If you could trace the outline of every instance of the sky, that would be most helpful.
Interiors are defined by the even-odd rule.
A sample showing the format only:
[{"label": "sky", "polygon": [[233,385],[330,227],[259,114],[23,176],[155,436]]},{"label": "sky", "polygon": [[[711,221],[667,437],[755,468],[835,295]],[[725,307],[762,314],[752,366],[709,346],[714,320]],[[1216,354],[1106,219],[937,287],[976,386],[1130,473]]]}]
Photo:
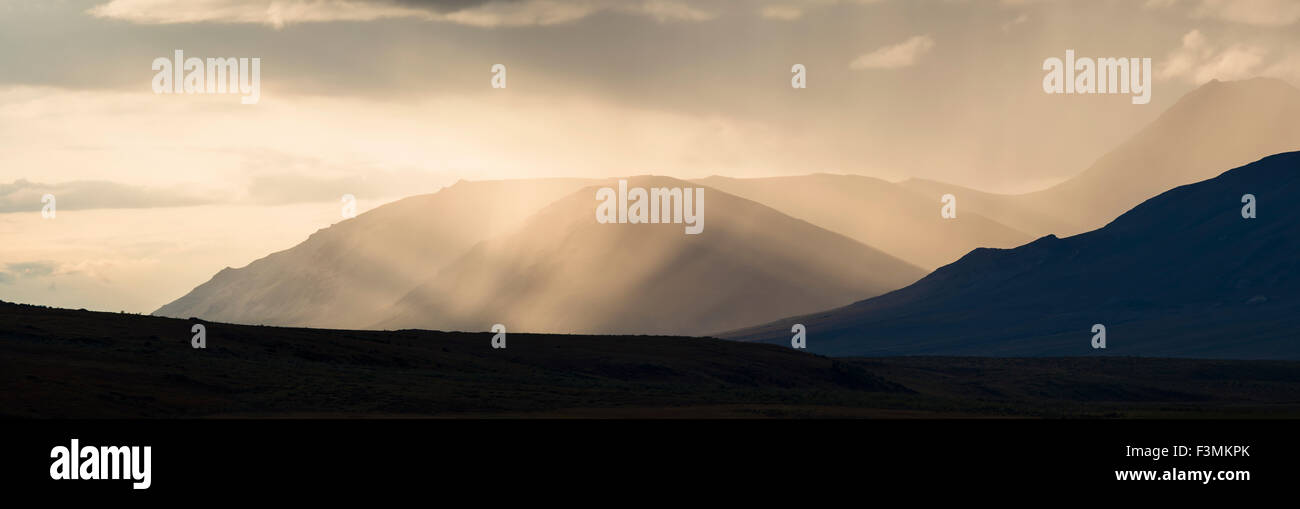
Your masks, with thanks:
[{"label": "sky", "polygon": [[[150,312],[227,266],[238,267],[339,220],[340,195],[355,195],[360,212],[405,195],[433,192],[460,179],[636,175],[757,177],[821,172],[859,174],[895,181],[918,176],[1006,194],[1038,190],[1070,177],[1144,126],[1188,91],[1209,80],[1272,76],[1300,85],[1300,3],[1284,0],[761,0],[699,1],[659,0],[0,0],[0,271],[0,299],[96,309]],[[1151,57],[1156,72],[1150,104],[1133,105],[1125,95],[1066,96],[1043,93],[1044,58],[1063,58],[1067,48],[1084,57]],[[242,105],[237,94],[154,94],[152,61],[180,49],[189,57],[261,58],[260,101]],[[41,220],[41,195],[58,195],[58,218]],[[794,64],[807,69],[807,89],[790,87]],[[495,63],[507,67],[507,87],[491,87]],[[141,242],[157,242],[165,256],[141,256]]]}]

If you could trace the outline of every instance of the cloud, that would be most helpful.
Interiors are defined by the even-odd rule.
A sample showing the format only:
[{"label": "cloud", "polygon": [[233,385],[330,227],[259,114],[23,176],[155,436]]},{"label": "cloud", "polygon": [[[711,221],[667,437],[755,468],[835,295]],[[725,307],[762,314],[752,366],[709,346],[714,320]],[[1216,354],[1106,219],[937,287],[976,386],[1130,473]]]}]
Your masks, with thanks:
[{"label": "cloud", "polygon": [[17,263],[10,263],[6,265],[6,271],[11,274],[24,277],[29,277],[44,276],[54,274],[56,268],[54,264],[49,262],[21,262]]},{"label": "cloud", "polygon": [[0,270],[0,284],[15,284],[22,280],[30,280],[51,277],[79,276],[103,282],[112,282],[115,274],[126,268],[133,267],[147,267],[157,264],[158,260],[154,258],[134,256],[126,258],[96,258],[71,260],[62,262],[44,261],[32,261],[4,264],[4,270]]},{"label": "cloud", "polygon": [[[191,190],[219,204],[259,204],[282,199],[295,202],[320,200],[337,203],[339,190],[369,202],[371,190],[396,197],[436,190],[441,178],[529,178],[549,176],[604,177],[645,171],[691,178],[713,174],[771,175],[796,169],[843,167],[840,145],[849,145],[845,127],[801,128],[763,116],[633,105],[592,94],[535,93],[522,88],[512,94],[450,94],[400,101],[358,97],[286,94],[252,108],[228,101],[208,102],[203,95],[161,101],[151,92],[76,91],[48,88],[0,91],[0,179],[0,184],[22,179],[69,182],[100,179],[109,174],[116,181],[163,190]],[[326,182],[303,182],[303,192],[256,187],[256,177],[281,178],[301,175]],[[16,200],[22,216],[40,218],[40,189]],[[55,192],[60,212],[84,200]],[[87,150],[68,150],[72,146],[88,146]]]},{"label": "cloud", "polygon": [[1009,32],[1013,28],[1018,25],[1024,24],[1030,20],[1029,14],[1025,13],[1020,13],[1017,17],[1008,22],[1003,24],[1001,28],[1003,32]]},{"label": "cloud", "polygon": [[1263,26],[1285,26],[1293,24],[1300,19],[1300,3],[1293,0],[1204,0],[1192,12],[1192,17],[1203,18],[1215,18],[1227,21]]},{"label": "cloud", "polygon": [[9,263],[5,265],[5,270],[0,271],[0,284],[13,284],[20,278],[33,278],[54,275],[57,268],[55,264],[51,262],[32,261],[28,262]]},{"label": "cloud", "polygon": [[1277,62],[1263,71],[1261,75],[1285,80],[1294,85],[1300,85],[1300,54],[1292,53],[1291,55]]},{"label": "cloud", "polygon": [[1239,43],[1224,47],[1220,47],[1212,43],[1198,30],[1192,30],[1183,36],[1181,46],[1170,53],[1162,69],[1157,72],[1157,77],[1164,79],[1183,79],[1198,85],[1215,79],[1224,80],[1239,80],[1256,76],[1268,53],[1266,49],[1254,45]]},{"label": "cloud", "polygon": [[[1291,25],[1300,20],[1300,3],[1293,0],[1201,0],[1193,2],[1187,14],[1194,19],[1211,19],[1259,26],[1278,27]],[[1188,0],[1148,0],[1144,6],[1149,9],[1162,9],[1188,4]]]},{"label": "cloud", "polygon": [[19,179],[9,184],[0,184],[0,213],[15,212],[38,212],[43,208],[42,196],[47,193],[55,196],[56,210],[77,210],[119,208],[147,208],[197,205],[215,203],[212,199],[200,196],[177,188],[163,189],[144,188],[106,181],[83,180],[54,184],[35,183],[24,179]]},{"label": "cloud", "polygon": [[856,70],[865,69],[892,69],[912,66],[920,56],[930,51],[935,45],[934,39],[927,35],[913,36],[906,41],[893,45],[882,47],[870,53],[862,55],[850,63],[849,67]]},{"label": "cloud", "polygon": [[1236,44],[1221,51],[1211,59],[1200,66],[1193,75],[1194,81],[1199,84],[1215,79],[1226,80],[1237,80],[1249,78],[1255,76],[1267,52],[1262,48],[1241,44]]},{"label": "cloud", "polygon": [[340,21],[371,21],[383,19],[404,18],[485,27],[551,25],[576,21],[598,12],[611,11],[648,16],[660,21],[707,21],[716,15],[678,0],[112,0],[89,9],[88,13],[97,17],[123,20],[141,24],[169,24],[206,22],[262,24],[278,28],[289,24]]},{"label": "cloud", "polygon": [[1168,8],[1176,5],[1178,0],[1149,0],[1143,5],[1148,9],[1159,9]]},{"label": "cloud", "polygon": [[86,11],[96,17],[123,20],[141,24],[168,24],[210,22],[231,23],[258,23],[281,27],[289,23],[336,21],[369,21],[378,19],[404,17],[431,17],[438,13],[426,7],[384,2],[359,2],[344,0],[323,0],[317,1],[289,0],[112,0]]},{"label": "cloud", "polygon": [[784,20],[788,21],[798,19],[803,16],[803,9],[790,5],[769,5],[764,7],[759,11],[762,17],[767,19]]},{"label": "cloud", "polygon": [[706,21],[717,17],[714,13],[694,8],[683,2],[664,0],[647,0],[640,3],[629,6],[623,9],[632,12],[647,15],[661,22],[670,21]]},{"label": "cloud", "polygon": [[[28,212],[39,213],[44,205],[42,198],[46,192],[55,196],[57,210],[133,209],[228,204],[278,205],[300,203],[337,201],[345,194],[351,194],[360,199],[383,199],[432,192],[454,182],[457,178],[447,173],[433,173],[411,169],[389,171],[369,169],[362,171],[347,172],[318,160],[282,154],[271,154],[252,151],[243,154],[246,169],[252,173],[243,195],[236,193],[217,196],[205,196],[175,188],[163,189],[139,187],[108,181],[73,181],[57,184],[42,184],[20,179],[10,184],[0,184],[0,213]],[[276,162],[285,163],[277,169],[271,166]]]},{"label": "cloud", "polygon": [[879,3],[885,0],[787,0],[779,3],[772,2],[766,3],[759,9],[759,13],[762,18],[773,20],[791,21],[800,19],[809,10],[843,4],[857,4],[862,5]]}]

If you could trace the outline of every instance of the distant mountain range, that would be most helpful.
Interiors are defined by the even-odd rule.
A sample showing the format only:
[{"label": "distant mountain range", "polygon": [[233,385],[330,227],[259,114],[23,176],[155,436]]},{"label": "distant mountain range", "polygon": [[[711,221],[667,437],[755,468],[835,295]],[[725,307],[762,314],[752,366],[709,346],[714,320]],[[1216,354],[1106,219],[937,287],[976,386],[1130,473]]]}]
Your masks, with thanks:
[{"label": "distant mountain range", "polygon": [[[905,288],[838,309],[790,318],[722,335],[732,339],[789,345],[791,324],[802,323],[807,329],[807,346],[813,352],[843,356],[928,355],[1015,356],[1125,355],[1214,358],[1300,359],[1300,210],[1292,205],[1300,202],[1300,151],[1272,156],[1203,182],[1179,187],[1146,201],[1099,230],[1067,238],[1050,235],[1015,249],[978,249]],[[1107,349],[1092,349],[1093,324],[1106,327]],[[1255,196],[1257,218],[1243,218],[1243,198],[1247,193]]]},{"label": "distant mountain range", "polygon": [[[919,179],[892,183],[864,176],[816,174],[803,176],[742,179],[719,177],[683,181],[661,177],[635,177],[634,181],[674,187],[701,186],[707,189],[706,234],[685,236],[680,225],[598,225],[594,219],[594,189],[614,180],[554,179],[461,182],[433,194],[405,198],[319,231],[302,243],[237,269],[229,268],[153,314],[254,324],[349,328],[417,328],[482,330],[501,322],[513,331],[626,334],[641,333],[698,335],[752,326],[772,319],[829,309],[898,289],[979,247],[1010,248],[1047,234],[1062,236],[1095,229],[1149,197],[1270,154],[1300,149],[1300,91],[1278,80],[1256,79],[1237,82],[1211,82],[1188,94],[1145,129],[1073,179],[1043,191],[1020,195],[1000,195]],[[957,196],[957,218],[940,218],[943,194]]]},{"label": "distant mountain range", "polygon": [[879,179],[855,175],[814,174],[805,176],[741,179],[711,176],[696,182],[768,205],[782,212],[842,234],[929,270],[951,262],[976,247],[1013,247],[1032,240],[1033,236],[998,223],[960,205],[955,218],[945,219],[940,214],[942,192],[927,194]]},{"label": "distant mountain range", "polygon": [[[1232,82],[1212,81],[1190,92],[1133,137],[1105,155],[1080,174],[1049,189],[1020,195],[999,195],[922,179],[905,180],[900,185],[938,199],[944,192],[957,195],[961,211],[975,213],[1036,237],[1049,234],[1068,236],[1099,228],[1143,201],[1169,189],[1213,177],[1222,171],[1249,163],[1265,156],[1300,149],[1300,90],[1283,81],[1266,77]],[[983,247],[1000,247],[988,243]]]}]

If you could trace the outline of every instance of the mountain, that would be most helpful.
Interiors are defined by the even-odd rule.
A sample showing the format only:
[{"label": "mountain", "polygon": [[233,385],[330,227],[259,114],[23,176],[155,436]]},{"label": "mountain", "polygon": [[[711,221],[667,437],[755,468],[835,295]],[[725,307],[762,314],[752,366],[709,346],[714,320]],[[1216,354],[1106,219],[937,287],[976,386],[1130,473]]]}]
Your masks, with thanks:
[{"label": "mountain", "polygon": [[[154,314],[249,323],[324,327],[411,326],[483,328],[506,318],[563,332],[568,324],[583,324],[574,331],[704,333],[744,326],[739,316],[758,321],[839,305],[896,288],[920,276],[915,267],[928,269],[948,263],[974,247],[1011,247],[1047,233],[1062,236],[1098,228],[1142,200],[1170,188],[1210,177],[1217,171],[1266,155],[1300,148],[1300,91],[1278,80],[1258,79],[1235,82],[1211,82],[1188,94],[1145,129],[1073,179],[1043,191],[1021,195],[1000,195],[918,179],[895,184],[862,176],[820,175],[758,179],[709,178],[698,181],[726,201],[733,195],[766,205],[761,215],[800,219],[792,230],[752,238],[769,244],[737,247],[752,239],[726,239],[737,252],[758,249],[752,264],[732,268],[730,257],[713,257],[734,271],[715,272],[693,266],[682,273],[716,277],[715,284],[738,284],[734,294],[784,288],[791,304],[778,304],[778,296],[742,313],[729,309],[713,321],[677,295],[676,291],[691,286],[660,266],[632,266],[677,283],[649,284],[646,274],[621,275],[610,284],[625,284],[627,290],[651,290],[672,303],[654,302],[650,310],[680,312],[682,328],[629,315],[630,306],[618,309],[622,295],[573,274],[573,289],[534,271],[546,265],[577,270],[554,250],[562,243],[583,261],[613,270],[617,256],[642,261],[626,251],[644,238],[622,239],[614,246],[598,235],[583,239],[529,236],[532,230],[553,231],[538,222],[519,232],[542,208],[598,181],[569,179],[463,182],[434,194],[407,198],[317,232],[302,244],[236,269],[228,268]],[[807,230],[827,230],[854,240],[843,252],[818,252],[789,245],[783,235],[811,235]],[[702,248],[699,244],[672,236],[667,245],[646,247],[646,263],[657,264]],[[583,196],[558,220],[561,224],[580,219],[593,225],[591,196]],[[503,235],[549,258],[536,261],[502,243],[478,245]],[[699,302],[720,310],[731,290],[696,291]],[[957,219],[939,218],[939,196],[951,193],[957,197]],[[571,294],[579,289],[607,297],[596,301]],[[843,244],[820,235],[811,246]],[[474,274],[457,276],[447,268],[453,264]],[[827,262],[825,270],[801,265],[807,261]],[[588,249],[617,248],[607,258]],[[844,266],[860,254],[868,263]],[[634,323],[649,326],[643,332],[625,328]],[[557,303],[583,303],[584,309],[567,308]],[[500,281],[505,276],[525,278],[519,282]],[[794,264],[789,272],[778,267],[787,261]],[[614,329],[586,328],[595,322]],[[404,309],[389,309],[400,300]],[[844,277],[827,275],[841,269]],[[745,271],[757,274],[751,283]],[[516,300],[526,294],[532,303]]]},{"label": "mountain", "polygon": [[592,182],[578,179],[541,179],[470,182],[463,181],[432,194],[414,196],[387,204],[319,231],[292,248],[263,257],[240,269],[226,268],[179,299],[156,310],[154,315],[185,318],[193,316],[211,320],[257,324],[324,327],[362,327],[380,319],[395,299],[482,240],[510,231],[543,206]]},{"label": "mountain", "polygon": [[[394,318],[375,324],[383,328],[430,328],[486,331],[493,323],[505,324],[509,330],[536,332],[660,334],[704,334],[763,322],[773,317],[839,306],[909,284],[924,274],[919,268],[846,237],[786,215],[764,205],[705,187],[705,228],[699,235],[686,235],[682,224],[598,224],[594,217],[598,185],[577,192],[543,209],[514,233],[480,244],[399,301]],[[689,182],[663,177],[635,177],[628,180],[629,188],[697,188]]]},{"label": "mountain", "polygon": [[[978,249],[905,288],[837,309],[796,317],[722,335],[729,338],[789,345],[791,323],[805,323],[809,350],[832,355],[947,355],[1014,356],[1125,355],[1178,357],[1300,359],[1300,244],[1300,210],[1291,205],[1300,201],[1300,151],[1271,156],[1203,182],[1175,188],[1139,205],[1099,230],[1067,238],[1050,235],[1015,249]],[[1094,323],[1106,326],[1107,349],[1095,351],[1090,345]],[[1243,194],[1256,196],[1258,218],[1242,218]]]},{"label": "mountain", "polygon": [[1169,189],[1213,177],[1226,168],[1236,167],[1272,154],[1300,149],[1300,90],[1278,79],[1259,78],[1230,82],[1212,81],[1190,92],[1129,140],[1105,155],[1080,174],[1060,184],[1041,191],[1019,195],[985,193],[920,179],[905,181],[900,184],[927,195],[953,194],[958,197],[959,213],[969,211],[1035,236],[1048,234],[1071,235],[1101,227],[1125,211],[1147,199]]},{"label": "mountain", "polygon": [[1030,241],[1033,237],[977,214],[960,209],[955,218],[945,219],[940,214],[942,193],[923,194],[897,184],[874,178],[856,175],[815,174],[803,176],[741,179],[713,176],[695,182],[762,203],[784,213],[846,236],[929,270],[950,263],[976,247],[1014,247]]},{"label": "mountain", "polygon": [[[1070,212],[1069,205],[1073,201],[1059,201],[1060,207],[1053,207],[1046,198],[1039,200],[1036,193],[1025,195],[1009,195],[987,192],[934,180],[919,178],[911,178],[898,183],[899,186],[925,196],[942,196],[949,193],[957,198],[958,217],[971,214],[976,214],[1024,233],[1030,239],[1053,233],[1060,233],[1079,230],[1079,223],[1070,217],[1076,215]],[[1153,191],[1152,196],[1170,188]],[[1000,247],[993,244],[979,247]],[[1116,211],[1112,217],[1116,216],[1123,211]]]},{"label": "mountain", "polygon": [[[319,231],[300,244],[237,269],[226,268],[185,296],[157,310],[154,315],[259,324],[322,327],[419,327],[441,329],[487,330],[494,323],[506,323],[511,331],[699,334],[749,325],[779,316],[836,306],[906,285],[924,275],[919,268],[854,241],[756,203],[710,189],[706,192],[705,233],[686,236],[683,224],[601,225],[594,220],[596,180],[543,179],[460,183],[435,193],[396,201]],[[687,182],[661,178],[632,178],[632,185],[646,187],[691,187]]]}]

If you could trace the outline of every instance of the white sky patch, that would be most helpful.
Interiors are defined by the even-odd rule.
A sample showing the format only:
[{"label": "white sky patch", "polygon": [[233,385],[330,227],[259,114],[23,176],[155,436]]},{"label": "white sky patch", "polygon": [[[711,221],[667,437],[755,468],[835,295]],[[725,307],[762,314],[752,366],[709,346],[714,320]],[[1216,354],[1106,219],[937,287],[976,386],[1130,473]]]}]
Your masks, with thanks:
[{"label": "white sky patch", "polygon": [[[308,235],[341,220],[337,203],[264,207],[246,206],[205,206],[151,209],[60,211],[56,219],[43,220],[38,212],[0,214],[0,237],[21,240],[0,245],[0,300],[73,308],[148,313],[194,288],[226,266],[239,267],[275,251],[286,249],[306,239]],[[359,202],[357,211],[364,212],[379,203]]]},{"label": "white sky patch", "polygon": [[867,54],[862,55],[850,63],[850,68],[855,70],[870,69],[892,69],[908,67],[914,65],[919,57],[929,52],[935,45],[935,41],[929,35],[918,35],[900,43],[880,48]]},{"label": "white sky patch", "polygon": [[279,28],[289,23],[340,21],[369,21],[388,18],[408,17],[432,19],[433,15],[430,11],[410,7],[341,0],[112,0],[91,8],[87,12],[96,17],[116,19],[142,24],[171,24],[204,22],[268,24]]},{"label": "white sky patch", "polygon": [[112,0],[91,8],[86,12],[97,17],[123,20],[141,24],[169,24],[202,22],[263,24],[278,28],[291,24],[343,21],[372,21],[381,19],[404,18],[486,27],[553,25],[572,22],[602,11],[613,11],[649,16],[660,21],[704,21],[715,18],[715,14],[676,0],[524,0],[512,2],[486,2],[479,5],[440,12],[434,9],[394,3],[351,0]]}]

